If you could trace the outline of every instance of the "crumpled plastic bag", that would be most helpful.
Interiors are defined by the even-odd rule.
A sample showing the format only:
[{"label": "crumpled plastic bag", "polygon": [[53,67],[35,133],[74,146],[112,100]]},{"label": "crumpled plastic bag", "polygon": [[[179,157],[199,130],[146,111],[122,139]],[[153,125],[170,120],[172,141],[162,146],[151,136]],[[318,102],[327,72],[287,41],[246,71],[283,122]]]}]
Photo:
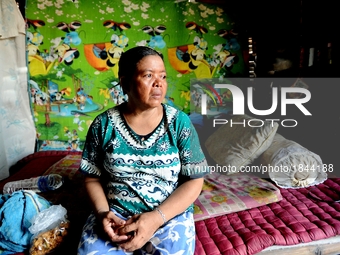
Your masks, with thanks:
[{"label": "crumpled plastic bag", "polygon": [[69,226],[69,222],[67,219],[67,210],[60,205],[52,205],[51,207],[42,211],[33,218],[31,227],[29,227],[29,230],[33,235],[31,240],[30,255],[42,255],[47,254],[55,250],[62,243],[64,239],[67,234]]}]

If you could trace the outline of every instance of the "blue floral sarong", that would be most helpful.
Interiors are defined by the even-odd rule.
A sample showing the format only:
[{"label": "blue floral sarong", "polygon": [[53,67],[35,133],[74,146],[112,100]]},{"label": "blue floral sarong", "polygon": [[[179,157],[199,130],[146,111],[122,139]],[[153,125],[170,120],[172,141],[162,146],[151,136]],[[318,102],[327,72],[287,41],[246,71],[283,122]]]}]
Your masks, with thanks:
[{"label": "blue floral sarong", "polygon": [[[151,239],[146,244],[142,249],[131,252],[125,252],[115,243],[108,241],[108,238],[104,232],[100,232],[100,226],[98,226],[94,214],[90,215],[84,227],[78,249],[78,255],[109,255],[107,254],[117,255],[190,255],[194,254],[195,244],[195,228],[192,211],[189,210],[173,218],[155,232]],[[117,216],[121,217],[122,219],[126,220],[127,218],[115,212]]]}]

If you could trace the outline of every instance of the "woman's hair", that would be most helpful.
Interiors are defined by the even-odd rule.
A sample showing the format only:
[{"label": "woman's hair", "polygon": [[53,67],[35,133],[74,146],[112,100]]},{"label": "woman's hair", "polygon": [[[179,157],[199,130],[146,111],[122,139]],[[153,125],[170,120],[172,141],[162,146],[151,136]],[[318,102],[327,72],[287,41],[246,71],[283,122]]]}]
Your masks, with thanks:
[{"label": "woman's hair", "polygon": [[130,78],[135,71],[138,63],[138,62],[145,57],[151,55],[155,55],[160,56],[163,60],[163,55],[155,50],[149,47],[143,46],[138,46],[128,50],[125,52],[123,52],[121,56],[118,64],[119,66],[118,74],[119,78],[123,77],[124,76],[130,76]]}]

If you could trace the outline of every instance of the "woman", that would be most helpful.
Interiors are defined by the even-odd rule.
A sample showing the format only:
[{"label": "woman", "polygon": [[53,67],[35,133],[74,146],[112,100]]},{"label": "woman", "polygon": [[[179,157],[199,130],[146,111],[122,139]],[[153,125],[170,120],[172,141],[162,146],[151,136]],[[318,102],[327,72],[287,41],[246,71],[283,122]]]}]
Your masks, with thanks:
[{"label": "woman", "polygon": [[206,162],[195,130],[186,114],[172,107],[162,104],[167,91],[166,73],[162,55],[149,47],[134,47],[122,54],[119,63],[119,79],[124,93],[128,94],[128,101],[110,109],[96,117],[88,132],[80,168],[85,175],[85,184],[93,209],[84,227],[77,254],[193,254],[195,246],[195,234],[192,204],[201,191]]}]

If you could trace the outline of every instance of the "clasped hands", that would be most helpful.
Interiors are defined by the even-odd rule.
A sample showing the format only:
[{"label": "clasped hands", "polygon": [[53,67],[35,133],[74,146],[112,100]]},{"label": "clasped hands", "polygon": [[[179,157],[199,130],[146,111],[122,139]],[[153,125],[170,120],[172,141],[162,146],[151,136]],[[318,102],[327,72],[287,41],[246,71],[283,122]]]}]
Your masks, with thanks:
[{"label": "clasped hands", "polygon": [[108,236],[112,242],[119,243],[120,248],[126,251],[130,252],[141,248],[151,239],[152,235],[156,232],[159,227],[163,225],[163,222],[157,211],[153,211],[134,215],[125,221],[117,216],[111,211],[98,213],[98,216],[101,220],[104,231]]}]

